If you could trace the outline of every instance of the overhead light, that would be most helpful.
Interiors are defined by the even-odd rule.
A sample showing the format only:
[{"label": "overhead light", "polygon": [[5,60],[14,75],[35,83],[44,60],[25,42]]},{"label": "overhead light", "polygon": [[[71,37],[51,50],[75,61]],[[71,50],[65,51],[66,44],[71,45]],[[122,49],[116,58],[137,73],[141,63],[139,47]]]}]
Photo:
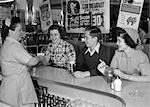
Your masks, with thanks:
[{"label": "overhead light", "polygon": [[13,0],[0,0],[0,3],[5,3],[15,1]]}]

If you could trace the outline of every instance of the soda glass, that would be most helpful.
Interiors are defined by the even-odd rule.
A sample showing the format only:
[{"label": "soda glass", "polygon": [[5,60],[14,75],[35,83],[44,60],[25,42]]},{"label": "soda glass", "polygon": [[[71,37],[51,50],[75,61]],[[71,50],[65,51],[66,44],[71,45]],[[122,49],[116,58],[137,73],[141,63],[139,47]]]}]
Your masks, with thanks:
[{"label": "soda glass", "polygon": [[107,82],[107,83],[111,83],[113,80],[114,79],[113,68],[110,67],[106,67],[105,74],[104,72],[104,77]]}]

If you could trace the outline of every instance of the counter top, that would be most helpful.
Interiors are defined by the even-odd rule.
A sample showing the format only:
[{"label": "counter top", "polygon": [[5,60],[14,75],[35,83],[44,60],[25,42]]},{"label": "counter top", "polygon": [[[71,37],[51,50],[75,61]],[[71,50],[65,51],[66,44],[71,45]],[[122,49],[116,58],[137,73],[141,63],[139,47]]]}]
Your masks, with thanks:
[{"label": "counter top", "polygon": [[37,68],[37,72],[31,75],[34,77],[45,81],[49,81],[62,85],[71,86],[76,88],[76,87],[80,88],[84,90],[96,92],[103,92],[106,94],[108,93],[112,96],[110,97],[114,97],[119,100],[123,102],[121,103],[125,103],[126,107],[149,107],[150,103],[150,83],[146,83],[134,82],[122,80],[123,84],[122,83],[122,88],[121,92],[115,92],[115,91],[110,89],[110,84],[106,82],[104,78],[101,76],[96,76],[84,78],[80,79],[76,78],[70,74],[68,70],[59,68],[56,68],[48,66],[41,66]]}]

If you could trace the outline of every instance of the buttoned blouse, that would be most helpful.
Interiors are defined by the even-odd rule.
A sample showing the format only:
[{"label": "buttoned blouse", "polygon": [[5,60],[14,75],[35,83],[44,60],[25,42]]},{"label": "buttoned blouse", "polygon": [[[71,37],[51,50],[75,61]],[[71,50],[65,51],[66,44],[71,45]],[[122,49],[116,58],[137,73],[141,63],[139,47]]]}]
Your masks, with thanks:
[{"label": "buttoned blouse", "polygon": [[128,57],[126,56],[124,52],[120,52],[117,50],[116,49],[115,55],[114,55],[110,66],[114,68],[118,68],[123,72],[127,74],[135,74],[133,73],[139,72],[143,75],[150,75],[150,65],[149,60],[145,53],[140,50],[135,50],[135,51],[132,56]]},{"label": "buttoned blouse", "polygon": [[46,53],[46,58],[49,62],[50,61],[55,65],[61,67],[65,67],[66,69],[68,61],[72,61],[73,59],[73,62],[76,58],[76,55],[75,50],[73,46],[73,45],[66,41],[62,40],[59,40],[61,41],[57,44],[59,45],[56,45],[52,43],[49,44],[46,52],[47,54]]}]

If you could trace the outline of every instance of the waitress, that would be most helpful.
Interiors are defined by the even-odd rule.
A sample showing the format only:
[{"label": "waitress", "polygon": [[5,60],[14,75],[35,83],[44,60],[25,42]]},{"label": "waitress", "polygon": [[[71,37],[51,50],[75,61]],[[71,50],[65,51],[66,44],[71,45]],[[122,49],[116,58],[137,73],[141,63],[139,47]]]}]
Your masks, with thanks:
[{"label": "waitress", "polygon": [[37,57],[32,57],[24,48],[19,41],[21,40],[22,30],[22,26],[20,22],[14,22],[12,21],[9,28],[9,32],[8,36],[5,41],[1,48],[0,55],[0,62],[2,70],[3,78],[2,83],[0,89],[0,101],[5,103],[14,107],[34,107],[34,103],[36,103],[38,102],[35,90],[29,73],[28,71],[28,67],[26,66],[34,66],[39,63],[39,58]]}]

